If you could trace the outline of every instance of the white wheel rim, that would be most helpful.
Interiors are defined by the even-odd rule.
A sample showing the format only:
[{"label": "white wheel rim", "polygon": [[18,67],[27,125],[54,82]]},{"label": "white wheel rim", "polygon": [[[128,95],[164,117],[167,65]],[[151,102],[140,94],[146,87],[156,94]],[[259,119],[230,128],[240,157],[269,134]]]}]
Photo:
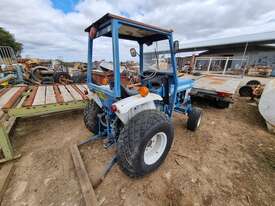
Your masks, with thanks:
[{"label": "white wheel rim", "polygon": [[201,117],[199,117],[199,119],[197,123],[197,129],[200,125],[201,121]]},{"label": "white wheel rim", "polygon": [[167,135],[163,132],[159,132],[153,136],[148,142],[145,149],[144,154],[144,160],[145,164],[150,165],[151,165],[157,162],[160,158],[164,152],[167,144]]}]

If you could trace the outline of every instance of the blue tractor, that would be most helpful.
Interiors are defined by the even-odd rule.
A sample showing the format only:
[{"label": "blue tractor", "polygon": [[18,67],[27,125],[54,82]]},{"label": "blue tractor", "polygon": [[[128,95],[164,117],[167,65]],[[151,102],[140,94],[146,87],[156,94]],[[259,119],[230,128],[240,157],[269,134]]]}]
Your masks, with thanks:
[{"label": "blue tractor", "polygon": [[[105,139],[105,147],[116,146],[116,154],[112,162],[117,162],[123,172],[131,177],[141,177],[153,171],[160,166],[166,157],[171,147],[173,141],[174,135],[173,123],[171,119],[174,111],[184,114],[188,116],[187,127],[194,132],[200,125],[202,112],[201,109],[192,107],[189,94],[193,84],[192,80],[177,77],[177,72],[175,56],[175,51],[178,46],[178,42],[173,42],[173,37],[172,30],[167,30],[108,13],[84,30],[88,33],[88,59],[87,82],[89,90],[92,92],[92,99],[84,111],[84,121],[86,126],[94,135],[88,141],[99,139]],[[113,58],[112,63],[113,79],[106,85],[101,85],[95,82],[93,76],[93,55],[95,51],[93,47],[95,40],[101,37],[108,37],[112,38],[112,48]],[[138,74],[139,82],[135,87],[128,87],[121,84],[121,74],[120,53],[119,46],[120,40],[130,40],[136,42],[138,49],[138,53],[134,47],[130,49],[131,56],[139,58],[139,70]],[[164,44],[168,45],[169,52],[169,56],[165,57],[159,50]]]}]

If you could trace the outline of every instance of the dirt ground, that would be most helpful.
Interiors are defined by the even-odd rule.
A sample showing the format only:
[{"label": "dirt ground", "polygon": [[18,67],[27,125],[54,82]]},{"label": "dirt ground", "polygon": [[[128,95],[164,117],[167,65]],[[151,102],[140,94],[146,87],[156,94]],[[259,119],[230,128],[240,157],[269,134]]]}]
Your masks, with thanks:
[{"label": "dirt ground", "polygon": [[[116,164],[104,181],[96,190],[97,197],[101,201],[103,206],[119,205],[132,206],[171,206],[230,205],[235,206],[242,205],[246,206],[257,205],[275,205],[275,135],[267,132],[264,122],[259,113],[256,106],[250,105],[246,99],[239,99],[231,108],[223,110],[214,108],[207,105],[200,105],[204,111],[203,121],[200,129],[194,133],[186,129],[186,118],[178,114],[174,114],[175,136],[172,148],[166,160],[157,171],[141,179],[130,179],[121,172]],[[73,206],[84,205],[80,189],[69,150],[71,144],[88,137],[89,133],[83,124],[81,111],[52,116],[19,120],[12,139],[17,151],[22,154],[22,158],[15,162],[16,167],[15,174],[9,185],[2,203],[3,206],[35,206],[39,205],[56,206]],[[81,152],[87,169],[91,179],[94,180],[105,164],[112,156],[113,150],[105,150],[100,142],[83,146]]]}]

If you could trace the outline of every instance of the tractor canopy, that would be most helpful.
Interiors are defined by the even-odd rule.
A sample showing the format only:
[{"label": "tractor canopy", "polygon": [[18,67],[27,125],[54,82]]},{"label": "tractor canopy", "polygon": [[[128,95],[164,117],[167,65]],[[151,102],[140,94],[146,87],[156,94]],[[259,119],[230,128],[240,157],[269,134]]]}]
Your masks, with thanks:
[{"label": "tractor canopy", "polygon": [[119,29],[118,34],[119,39],[124,39],[137,41],[141,43],[145,43],[149,42],[162,40],[167,39],[167,34],[170,34],[174,31],[165,29],[159,27],[146,24],[119,16],[108,13],[102,17],[85,29],[86,32],[89,32],[91,37],[96,38],[100,36],[111,37],[112,37],[112,21],[115,20],[119,23],[121,24]]},{"label": "tractor canopy", "polygon": [[[155,72],[164,72],[171,76],[171,84],[173,84],[177,87],[176,65],[175,58],[174,46],[172,30],[165,29],[150,25],[115,15],[107,13],[84,30],[88,33],[88,59],[87,82],[90,90],[99,93],[103,93],[109,97],[114,98],[122,97],[121,92],[121,87],[123,79],[121,75],[121,60],[122,54],[120,54],[120,45],[123,41],[122,40],[134,41],[138,48],[137,52],[135,48],[131,48],[130,51],[132,57],[138,57],[139,74],[142,76],[147,70],[155,70]],[[109,62],[113,77],[112,82],[108,85],[100,85],[95,83],[97,73],[93,70],[94,68],[93,62],[98,61],[95,56],[96,49],[94,47],[96,43],[96,39],[100,37],[110,37],[112,41],[111,42],[112,47],[111,51],[104,51],[105,54],[112,52],[112,58]],[[166,51],[170,51],[166,57],[158,50],[163,50],[160,43],[165,44]]]}]

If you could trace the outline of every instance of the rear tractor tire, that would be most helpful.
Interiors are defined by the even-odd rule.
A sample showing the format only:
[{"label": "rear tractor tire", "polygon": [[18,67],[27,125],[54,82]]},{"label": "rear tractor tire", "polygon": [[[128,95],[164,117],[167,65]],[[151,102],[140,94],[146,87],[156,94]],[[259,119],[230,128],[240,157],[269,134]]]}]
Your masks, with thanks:
[{"label": "rear tractor tire", "polygon": [[95,101],[91,100],[86,106],[84,109],[84,123],[87,129],[92,132],[92,133],[97,134],[99,130],[99,121],[98,114],[103,112],[101,108],[97,105]]},{"label": "rear tractor tire", "polygon": [[165,159],[171,147],[173,140],[174,134],[173,127],[171,123],[166,114],[156,110],[146,110],[137,114],[131,119],[128,122],[121,131],[117,142],[118,164],[123,172],[130,177],[141,177],[152,172],[158,168]]},{"label": "rear tractor tire", "polygon": [[202,110],[200,108],[194,107],[193,106],[192,110],[188,116],[187,125],[187,129],[192,130],[190,131],[194,131],[200,126],[202,115]]}]

